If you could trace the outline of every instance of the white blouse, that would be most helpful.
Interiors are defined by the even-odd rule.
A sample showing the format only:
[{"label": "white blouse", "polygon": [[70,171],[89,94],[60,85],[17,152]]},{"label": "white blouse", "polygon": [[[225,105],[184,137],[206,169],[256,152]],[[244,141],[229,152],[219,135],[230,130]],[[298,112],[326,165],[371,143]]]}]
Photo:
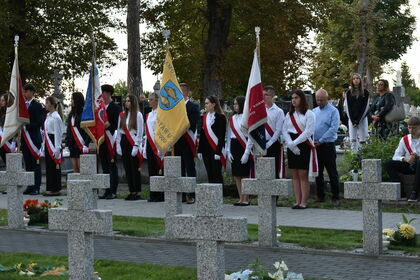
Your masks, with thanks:
[{"label": "white blouse", "polygon": [[[282,127],[283,127],[284,120],[285,118],[283,110],[279,108],[276,104],[272,103],[274,104],[269,108],[266,107],[267,117],[267,122],[274,132],[273,137],[273,142],[279,140],[280,140]],[[265,135],[266,133],[266,141],[268,141],[272,138],[266,130]]]},{"label": "white blouse", "polygon": [[[253,145],[251,139],[248,138],[248,134],[243,132],[243,130],[237,128],[242,126],[241,125],[243,114],[235,114],[231,117],[233,118],[233,122],[238,133],[244,135],[245,139],[247,139],[246,146],[246,151],[249,152],[251,151]],[[230,121],[228,121],[228,125],[226,138],[226,142],[225,147],[226,151],[230,151],[231,145],[231,139],[235,139],[237,138],[232,129],[230,123]]]},{"label": "white blouse", "polygon": [[[141,147],[143,134],[144,130],[144,123],[143,116],[141,112],[137,112],[136,123],[136,129],[130,129],[129,131],[132,136],[134,140],[134,144],[138,146],[139,147]],[[125,133],[120,124],[121,124],[121,117],[119,117],[118,122],[118,129],[119,127],[117,134],[117,143],[120,144],[121,139],[121,135],[124,134],[125,136]],[[126,117],[126,125],[128,128],[129,124],[130,116],[130,112],[129,111]]]},{"label": "white blouse", "polygon": [[44,126],[45,124],[46,133],[49,134],[53,134],[54,136],[54,145],[56,149],[61,148],[63,131],[63,123],[61,118],[57,111],[55,111],[51,113],[48,113],[45,122]]},{"label": "white blouse", "polygon": [[287,113],[283,126],[283,130],[282,134],[284,139],[286,143],[292,143],[295,145],[297,145],[304,142],[311,137],[312,137],[315,131],[315,114],[311,110],[307,110],[306,114],[304,115],[300,113],[295,111],[294,114],[295,119],[302,132],[303,133],[297,137],[293,142],[289,133],[298,134],[298,133],[291,121],[290,117],[290,113]]}]

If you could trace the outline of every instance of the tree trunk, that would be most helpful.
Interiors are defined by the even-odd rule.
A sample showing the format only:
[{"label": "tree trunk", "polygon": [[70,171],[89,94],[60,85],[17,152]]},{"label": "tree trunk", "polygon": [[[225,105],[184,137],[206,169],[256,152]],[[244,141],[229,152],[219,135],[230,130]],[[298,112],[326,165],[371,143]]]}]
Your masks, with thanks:
[{"label": "tree trunk", "polygon": [[229,1],[217,0],[207,0],[207,18],[209,26],[208,29],[208,37],[204,48],[205,54],[205,60],[203,68],[203,89],[201,97],[201,103],[204,104],[204,101],[207,96],[212,95],[222,98],[223,73],[222,68],[225,58],[225,53],[227,49],[227,40],[230,28],[232,15],[232,6]]},{"label": "tree trunk", "polygon": [[139,97],[142,92],[143,92],[141,74],[141,67],[140,44],[140,31],[139,27],[140,15],[139,17],[140,9],[140,0],[128,0],[127,11],[127,32],[128,54],[128,64],[127,79],[128,93],[133,94]]},{"label": "tree trunk", "polygon": [[368,9],[370,1],[371,0],[360,0],[359,3],[359,31],[358,54],[358,72],[364,79],[366,72],[367,59],[366,56],[368,44],[367,28],[368,28],[367,24]]}]

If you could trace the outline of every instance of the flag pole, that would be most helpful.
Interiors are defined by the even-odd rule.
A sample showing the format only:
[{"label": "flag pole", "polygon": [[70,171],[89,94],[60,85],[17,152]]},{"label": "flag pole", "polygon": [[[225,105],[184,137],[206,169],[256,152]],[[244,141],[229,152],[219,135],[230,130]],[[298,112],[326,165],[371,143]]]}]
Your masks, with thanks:
[{"label": "flag pole", "polygon": [[[166,29],[165,28],[162,32],[162,34],[165,39],[164,43],[166,52],[168,52],[169,48],[169,45],[168,40],[170,36],[171,33],[170,30]],[[171,151],[171,155],[174,156],[175,156],[174,150],[174,146],[172,146]],[[162,170],[158,171],[161,172],[161,171]]]},{"label": "flag pole", "polygon": [[[17,35],[16,34],[14,38],[15,56],[15,57],[18,62],[18,52],[19,40],[19,36]],[[21,129],[19,129],[18,134],[17,152],[20,153],[21,153]],[[16,84],[19,90],[19,77],[17,74],[16,79]],[[16,98],[16,102],[18,102],[19,94],[19,92],[17,92]]]},{"label": "flag pole", "polygon": [[256,48],[258,60],[260,68],[260,73],[261,71],[261,67],[260,50],[260,34],[261,28],[258,26],[255,27],[256,41]]}]

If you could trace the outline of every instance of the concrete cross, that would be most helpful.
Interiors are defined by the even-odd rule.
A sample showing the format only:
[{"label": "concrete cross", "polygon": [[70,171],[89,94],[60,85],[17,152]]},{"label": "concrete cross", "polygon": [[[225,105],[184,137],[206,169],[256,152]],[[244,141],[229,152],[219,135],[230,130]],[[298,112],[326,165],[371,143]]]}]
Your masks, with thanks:
[{"label": "concrete cross", "polygon": [[258,224],[259,246],[277,246],[277,233],[276,229],[277,225],[276,208],[276,196],[291,196],[292,182],[290,179],[275,179],[275,159],[271,157],[258,157],[256,163],[256,179],[242,179],[242,192],[245,194],[258,195]]},{"label": "concrete cross", "polygon": [[95,210],[97,208],[98,192],[99,189],[106,189],[110,187],[109,174],[97,174],[97,170],[96,155],[92,154],[80,155],[80,173],[68,173],[68,181],[77,180],[89,180],[89,186],[92,190],[88,197],[92,202],[92,206]]},{"label": "concrete cross", "polygon": [[14,229],[24,228],[25,226],[23,218],[24,218],[23,206],[23,187],[35,184],[34,183],[34,172],[25,172],[22,167],[22,160],[23,156],[19,153],[7,153],[6,156],[6,171],[0,172],[0,186],[7,186],[8,215],[8,227]]},{"label": "concrete cross", "polygon": [[51,76],[54,86],[54,91],[53,95],[61,101],[64,99],[64,95],[62,93],[60,88],[61,82],[63,78],[63,75],[59,73],[59,72],[56,68]]},{"label": "concrete cross", "polygon": [[[181,157],[177,156],[166,156],[164,159],[164,172],[165,176],[150,176],[150,191],[164,192],[165,202],[165,214],[166,218],[182,213],[182,193],[190,193],[195,192],[196,182],[196,177],[181,177]],[[168,219],[165,219],[165,234],[166,238],[172,238],[171,227]]]},{"label": "concrete cross", "polygon": [[93,233],[97,234],[112,235],[112,211],[108,210],[100,210],[92,208],[92,201],[89,197],[92,191],[89,187],[90,180],[74,180],[68,182],[67,191],[68,189],[68,209],[62,208],[51,208],[49,211],[49,229],[68,231],[68,255],[69,279],[74,280],[88,280],[95,279],[93,266],[94,258]]},{"label": "concrete cross", "polygon": [[166,219],[171,220],[172,232],[175,238],[197,240],[197,278],[200,280],[206,280],[210,279],[219,280],[224,280],[224,242],[239,242],[247,240],[247,219],[236,217],[232,218],[222,217],[223,196],[221,184],[198,184],[196,194],[196,216],[184,214],[173,216]]},{"label": "concrete cross", "polygon": [[378,256],[382,251],[382,200],[398,200],[400,197],[400,183],[381,182],[381,160],[377,159],[366,159],[362,161],[362,182],[344,182],[344,197],[347,199],[362,199],[363,223],[363,246],[365,255]]}]

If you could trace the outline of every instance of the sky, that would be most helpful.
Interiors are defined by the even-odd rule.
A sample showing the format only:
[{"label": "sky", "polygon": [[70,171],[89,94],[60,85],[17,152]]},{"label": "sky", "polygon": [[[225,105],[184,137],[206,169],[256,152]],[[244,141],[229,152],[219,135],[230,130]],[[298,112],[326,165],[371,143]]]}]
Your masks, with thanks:
[{"label": "sky", "polygon": [[[400,69],[401,61],[406,61],[410,68],[412,77],[416,80],[416,84],[420,86],[420,61],[419,57],[420,51],[420,9],[419,0],[410,0],[410,7],[412,14],[416,16],[416,29],[414,33],[415,41],[412,46],[408,49],[407,53],[399,60],[391,63],[385,67],[385,72],[381,77],[389,80],[392,86],[392,80],[396,79],[396,71]],[[117,62],[116,66],[109,69],[101,69],[102,73],[101,78],[101,84],[107,83],[110,84],[114,84],[120,80],[127,80],[127,60]],[[153,87],[157,79],[157,76],[153,75],[152,71],[146,68],[142,62],[141,73],[142,73],[143,89],[149,91],[153,91]],[[110,34],[115,40],[121,53],[126,53],[127,45],[127,35],[123,32],[111,32]],[[76,89],[84,92],[87,87],[87,74],[86,77],[79,78],[75,81]],[[144,32],[146,29],[144,25],[140,25],[140,32]],[[163,64],[163,58],[162,56],[162,66]],[[174,65],[176,70],[177,65]]]}]

